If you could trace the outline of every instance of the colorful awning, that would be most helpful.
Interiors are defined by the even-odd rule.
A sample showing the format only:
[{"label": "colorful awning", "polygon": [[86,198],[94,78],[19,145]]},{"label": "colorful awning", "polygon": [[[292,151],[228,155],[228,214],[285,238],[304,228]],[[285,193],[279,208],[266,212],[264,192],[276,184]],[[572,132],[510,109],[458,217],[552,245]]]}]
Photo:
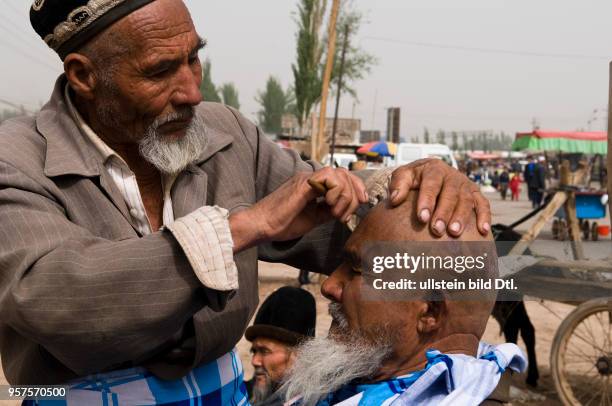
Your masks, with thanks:
[{"label": "colorful awning", "polygon": [[607,154],[607,133],[603,132],[570,132],[550,131],[537,130],[527,133],[517,133],[516,138],[512,146],[513,151],[558,151],[568,153],[601,154]]}]

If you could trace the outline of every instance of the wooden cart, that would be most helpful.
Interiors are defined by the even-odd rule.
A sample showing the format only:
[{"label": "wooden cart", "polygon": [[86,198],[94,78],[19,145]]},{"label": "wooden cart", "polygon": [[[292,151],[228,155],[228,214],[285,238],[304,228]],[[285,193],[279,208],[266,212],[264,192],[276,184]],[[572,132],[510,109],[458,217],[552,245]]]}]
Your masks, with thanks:
[{"label": "wooden cart", "polygon": [[534,268],[535,272],[522,279],[522,290],[525,295],[578,305],[562,322],[555,335],[550,355],[551,371],[556,389],[560,399],[566,405],[612,405],[612,260],[602,261],[586,260],[581,242],[582,232],[576,213],[576,187],[584,182],[588,168],[584,167],[574,173],[569,172],[569,164],[566,160],[562,165],[560,186],[548,202],[531,228],[510,251],[509,255],[522,255],[542,229],[546,223],[550,221],[560,209],[564,210],[572,245],[573,261],[550,259],[540,261]]}]

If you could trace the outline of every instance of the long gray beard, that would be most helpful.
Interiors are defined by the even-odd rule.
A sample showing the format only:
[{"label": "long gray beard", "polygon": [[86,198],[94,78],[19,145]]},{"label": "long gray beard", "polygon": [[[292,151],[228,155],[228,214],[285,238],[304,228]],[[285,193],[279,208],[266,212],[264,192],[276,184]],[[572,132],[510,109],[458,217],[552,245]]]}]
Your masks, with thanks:
[{"label": "long gray beard", "polygon": [[346,384],[358,378],[368,378],[375,374],[392,352],[392,337],[383,331],[381,335],[374,341],[359,333],[350,332],[345,318],[341,312],[338,304],[332,303],[329,310],[338,326],[333,331],[328,337],[319,337],[308,341],[301,345],[298,351],[296,360],[283,386],[279,389],[285,393],[285,399],[290,400],[296,397],[301,397],[305,406],[314,405],[326,395],[336,391]]},{"label": "long gray beard", "polygon": [[197,114],[194,114],[192,121],[187,130],[185,136],[178,140],[166,141],[158,132],[158,128],[165,123],[176,120],[181,119],[183,115],[175,113],[161,119],[156,120],[147,130],[144,137],[139,143],[139,150],[142,157],[157,168],[161,172],[167,174],[176,174],[182,171],[190,164],[196,161],[202,154],[206,146],[207,141],[205,124]]},{"label": "long gray beard", "polygon": [[[255,372],[265,373],[266,379],[264,385],[258,385],[254,383],[252,391],[251,403],[255,405],[259,403],[264,401],[274,394],[274,393],[278,388],[278,384],[274,384],[271,379],[269,375],[262,367],[256,367]],[[255,376],[253,379],[255,380]]]}]

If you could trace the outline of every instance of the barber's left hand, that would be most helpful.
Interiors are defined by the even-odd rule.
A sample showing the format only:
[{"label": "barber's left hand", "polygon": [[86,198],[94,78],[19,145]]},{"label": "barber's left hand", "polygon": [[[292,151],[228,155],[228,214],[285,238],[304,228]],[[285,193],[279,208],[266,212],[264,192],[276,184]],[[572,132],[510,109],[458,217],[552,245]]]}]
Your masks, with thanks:
[{"label": "barber's left hand", "polygon": [[429,223],[432,231],[435,235],[441,236],[446,232],[453,236],[460,236],[464,230],[470,216],[476,211],[478,231],[485,236],[490,232],[491,214],[489,202],[480,192],[478,186],[462,174],[439,159],[432,158],[420,160],[398,168],[393,173],[389,188],[392,206],[396,206],[402,203],[407,197],[410,189],[419,189],[417,212],[419,220],[424,223]]}]

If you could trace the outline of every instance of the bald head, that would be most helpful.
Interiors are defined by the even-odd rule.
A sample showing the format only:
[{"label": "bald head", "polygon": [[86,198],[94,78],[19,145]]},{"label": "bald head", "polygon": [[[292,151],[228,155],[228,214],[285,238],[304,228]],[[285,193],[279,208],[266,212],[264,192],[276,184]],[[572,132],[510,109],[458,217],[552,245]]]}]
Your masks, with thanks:
[{"label": "bald head", "polygon": [[388,201],[384,201],[374,207],[360,223],[353,235],[364,237],[362,238],[379,241],[492,241],[492,236],[483,237],[478,231],[475,212],[464,227],[464,231],[461,237],[456,238],[446,234],[441,237],[435,236],[431,231],[429,226],[419,221],[417,217],[417,201],[418,195],[417,191],[410,191],[405,202],[396,207],[391,207]]},{"label": "bald head", "polygon": [[[441,237],[435,236],[428,225],[424,224],[418,220],[416,213],[418,195],[416,191],[412,191],[405,202],[397,207],[391,207],[387,201],[382,202],[372,209],[355,230],[348,245],[355,243],[359,245],[369,242],[389,241],[396,242],[432,242],[431,246],[441,245],[437,254],[459,256],[475,256],[482,255],[485,248],[487,255],[495,256],[494,247],[492,236],[483,236],[477,229],[475,212],[464,227],[464,231],[460,237],[453,237],[447,234]],[[463,291],[446,291],[441,289],[434,292],[423,292],[427,298],[432,293],[440,295],[445,299],[438,334],[442,336],[457,333],[472,334],[480,338],[483,334],[495,300],[494,292],[479,292],[475,294],[467,294]],[[411,277],[416,282],[425,281],[433,276],[431,272],[415,272]],[[497,267],[493,266],[479,275],[493,278],[497,276]],[[474,275],[467,272],[452,275],[452,279],[465,280]]]}]

